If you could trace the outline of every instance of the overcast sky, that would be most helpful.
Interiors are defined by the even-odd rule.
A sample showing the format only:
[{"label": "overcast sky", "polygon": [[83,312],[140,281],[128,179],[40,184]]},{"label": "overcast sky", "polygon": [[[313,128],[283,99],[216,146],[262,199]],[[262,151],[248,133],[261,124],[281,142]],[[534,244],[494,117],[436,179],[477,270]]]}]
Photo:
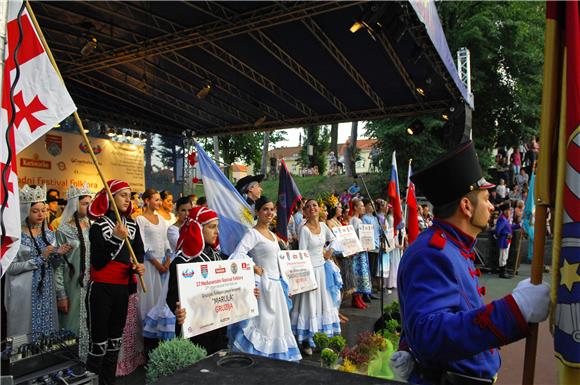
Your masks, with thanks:
[{"label": "overcast sky", "polygon": [[[294,129],[286,129],[287,135],[287,139],[288,140],[276,143],[276,148],[285,147],[294,147],[299,145],[299,138],[302,132],[304,140],[303,128],[296,128]],[[350,135],[352,123],[348,122],[349,123],[340,123],[339,126],[338,139],[338,143],[344,143]],[[364,122],[359,122],[358,131],[358,139],[365,138]]]}]

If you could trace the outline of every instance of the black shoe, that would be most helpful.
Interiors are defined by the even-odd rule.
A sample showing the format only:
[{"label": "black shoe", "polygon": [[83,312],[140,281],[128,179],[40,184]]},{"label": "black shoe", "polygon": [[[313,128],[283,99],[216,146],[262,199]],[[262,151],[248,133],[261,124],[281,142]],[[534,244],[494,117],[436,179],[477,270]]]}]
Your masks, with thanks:
[{"label": "black shoe", "polygon": [[499,272],[499,277],[502,278],[507,279],[511,279],[512,277],[507,271],[505,267],[500,267]]},{"label": "black shoe", "polygon": [[363,301],[366,303],[370,303],[371,301],[370,295],[366,294],[365,293],[362,297]]},{"label": "black shoe", "polygon": [[371,294],[369,295],[370,299],[375,300],[379,299],[379,297],[375,296],[377,295]]}]

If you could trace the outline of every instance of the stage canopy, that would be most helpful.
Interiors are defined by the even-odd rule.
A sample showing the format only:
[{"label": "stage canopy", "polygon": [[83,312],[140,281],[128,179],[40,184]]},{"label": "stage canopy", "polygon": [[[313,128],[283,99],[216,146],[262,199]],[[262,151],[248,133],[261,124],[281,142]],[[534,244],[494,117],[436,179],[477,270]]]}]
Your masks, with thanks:
[{"label": "stage canopy", "polygon": [[[141,1],[119,2],[72,1],[60,2],[32,2],[32,6],[82,117],[115,127],[132,128],[175,137],[190,129],[197,137],[352,121],[439,113],[454,104],[468,99],[466,89],[457,74],[433,2],[161,2]],[[349,30],[357,20],[361,28],[355,34]]]}]

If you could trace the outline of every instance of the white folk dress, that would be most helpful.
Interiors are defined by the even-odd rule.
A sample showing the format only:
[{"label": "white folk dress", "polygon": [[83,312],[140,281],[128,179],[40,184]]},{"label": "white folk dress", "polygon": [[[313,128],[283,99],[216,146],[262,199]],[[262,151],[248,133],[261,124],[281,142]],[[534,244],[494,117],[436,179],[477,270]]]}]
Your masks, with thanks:
[{"label": "white folk dress", "polygon": [[145,267],[144,282],[147,288],[147,293],[143,293],[139,288],[139,300],[141,320],[145,320],[148,312],[156,305],[159,299],[162,294],[163,280],[168,278],[168,272],[161,275],[151,262],[152,258],[156,260],[161,264],[163,264],[165,256],[170,248],[167,238],[167,223],[160,215],[156,214],[158,218],[158,224],[153,224],[143,216],[139,216],[135,220],[139,228],[145,251]]},{"label": "white folk dress", "polygon": [[287,297],[281,277],[278,262],[278,255],[280,248],[274,234],[269,232],[273,240],[267,238],[255,229],[250,229],[243,237],[230,259],[245,258],[250,257],[255,264],[263,268],[264,272],[262,276],[256,276],[260,290],[258,301],[259,316],[228,326],[228,332],[229,344],[233,350],[288,361],[297,361],[302,358],[291,329]]},{"label": "white folk dress", "polygon": [[314,290],[298,294],[293,299],[294,304],[291,313],[292,330],[300,343],[307,341],[311,347],[315,347],[313,339],[314,334],[320,332],[324,333],[330,337],[341,334],[340,321],[338,315],[338,310],[329,288],[328,276],[325,271],[325,261],[323,255],[323,250],[326,242],[332,242],[335,238],[330,229],[324,223],[320,223],[320,234],[313,234],[306,225],[301,228],[300,236],[299,249],[309,251],[318,288]]}]

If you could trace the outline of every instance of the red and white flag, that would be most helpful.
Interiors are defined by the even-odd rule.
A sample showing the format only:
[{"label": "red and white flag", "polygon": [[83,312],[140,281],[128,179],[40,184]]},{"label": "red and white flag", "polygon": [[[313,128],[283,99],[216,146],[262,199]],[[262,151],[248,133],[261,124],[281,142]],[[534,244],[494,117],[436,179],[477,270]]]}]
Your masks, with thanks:
[{"label": "red and white flag", "polygon": [[0,129],[0,173],[1,179],[0,194],[2,235],[0,251],[1,273],[3,275],[16,254],[20,243],[21,223],[19,201],[16,155],[48,131],[55,125],[74,112],[76,107],[65,86],[52,65],[29,15],[21,0],[9,0],[6,30],[7,34],[7,44],[5,48],[5,63],[2,81]]}]

